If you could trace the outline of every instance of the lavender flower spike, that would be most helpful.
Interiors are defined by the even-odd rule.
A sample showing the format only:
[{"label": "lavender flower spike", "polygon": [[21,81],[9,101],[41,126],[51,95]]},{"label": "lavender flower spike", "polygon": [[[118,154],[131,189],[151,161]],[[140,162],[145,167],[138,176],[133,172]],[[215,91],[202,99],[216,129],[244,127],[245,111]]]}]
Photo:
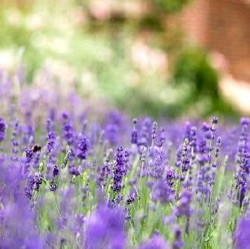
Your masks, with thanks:
[{"label": "lavender flower spike", "polygon": [[125,249],[126,247],[125,224],[125,216],[123,211],[117,208],[113,209],[108,207],[104,204],[100,204],[95,213],[91,215],[87,223],[86,238],[85,249],[101,249],[105,248],[110,249]]},{"label": "lavender flower spike", "polygon": [[6,135],[6,130],[7,126],[5,122],[1,117],[0,119],[0,142],[4,140]]},{"label": "lavender flower spike", "polygon": [[235,248],[238,249],[248,249],[250,244],[250,218],[248,215],[247,217],[241,218],[238,224],[235,234]]}]

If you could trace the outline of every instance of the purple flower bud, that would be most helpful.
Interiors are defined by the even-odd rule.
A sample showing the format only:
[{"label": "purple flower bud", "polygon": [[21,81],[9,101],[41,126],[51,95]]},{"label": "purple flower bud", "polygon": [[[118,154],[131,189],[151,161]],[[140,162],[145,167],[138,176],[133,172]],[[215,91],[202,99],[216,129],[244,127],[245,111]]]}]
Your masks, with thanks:
[{"label": "purple flower bud", "polygon": [[214,116],[212,119],[212,124],[217,124],[218,122],[218,117]]},{"label": "purple flower bud", "polygon": [[247,125],[248,127],[250,120],[250,119],[245,117],[242,117],[240,121],[241,125]]},{"label": "purple flower bud", "polygon": [[70,174],[75,176],[79,176],[80,174],[79,170],[78,169],[77,170],[75,166],[71,165],[70,167],[69,165],[69,170]]},{"label": "purple flower bud", "polygon": [[55,192],[57,190],[58,186],[56,182],[52,180],[50,183],[50,187],[49,188],[51,192]]},{"label": "purple flower bud", "polygon": [[60,171],[58,166],[56,164],[53,169],[53,177],[56,177],[59,173]]},{"label": "purple flower bud", "polygon": [[204,122],[202,126],[202,131],[206,132],[210,130],[210,128],[209,124]]}]

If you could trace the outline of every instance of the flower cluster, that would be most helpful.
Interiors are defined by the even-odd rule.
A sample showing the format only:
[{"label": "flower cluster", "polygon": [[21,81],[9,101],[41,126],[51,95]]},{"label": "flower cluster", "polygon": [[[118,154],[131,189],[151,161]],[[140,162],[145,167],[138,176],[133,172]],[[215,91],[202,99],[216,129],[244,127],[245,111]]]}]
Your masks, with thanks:
[{"label": "flower cluster", "polygon": [[[223,122],[214,117],[210,121],[168,122],[163,120],[159,123],[148,117],[131,120],[120,112],[113,111],[97,117],[85,109],[77,109],[74,105],[60,106],[53,108],[47,99],[45,107],[38,116],[39,110],[33,110],[31,104],[21,105],[8,115],[1,115],[0,124],[0,248],[37,248],[138,249],[231,248],[240,249],[249,248],[250,240],[249,216],[250,212],[250,159],[249,118],[242,118],[239,124]],[[6,94],[4,102],[11,103],[11,97]],[[33,101],[26,95],[23,100],[29,102]]]}]

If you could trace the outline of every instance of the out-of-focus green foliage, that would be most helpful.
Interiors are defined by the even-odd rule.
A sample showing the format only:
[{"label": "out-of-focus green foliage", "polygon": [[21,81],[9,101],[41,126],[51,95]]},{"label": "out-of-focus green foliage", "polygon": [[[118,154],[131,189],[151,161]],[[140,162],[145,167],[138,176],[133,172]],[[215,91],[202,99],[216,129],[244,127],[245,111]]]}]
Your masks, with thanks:
[{"label": "out-of-focus green foliage", "polygon": [[192,86],[193,91],[194,95],[210,95],[214,98],[218,98],[219,96],[218,86],[219,76],[217,71],[211,64],[209,60],[208,55],[204,50],[197,48],[188,48],[181,52],[175,64],[174,71],[174,77],[177,82],[184,81],[188,81]]},{"label": "out-of-focus green foliage", "polygon": [[219,89],[219,81],[220,77],[216,69],[212,66],[210,58],[208,53],[204,50],[200,48],[196,47],[190,47],[185,49],[180,53],[175,62],[173,76],[174,80],[177,85],[188,84],[190,88],[190,95],[186,102],[186,106],[205,99],[208,103],[206,104],[207,110],[203,113],[206,115],[216,111],[231,114],[233,114],[233,110],[231,105],[224,100],[221,95]]},{"label": "out-of-focus green foliage", "polygon": [[189,0],[150,0],[153,2],[157,4],[161,8],[165,11],[170,12],[170,13],[175,12],[180,10],[189,2],[191,1]]},{"label": "out-of-focus green foliage", "polygon": [[[26,71],[26,82],[31,83],[37,79],[37,74],[47,68],[52,75],[52,79],[65,82],[75,82],[84,97],[106,98],[109,103],[117,106],[135,115],[146,114],[154,116],[164,115],[174,117],[184,114],[189,114],[193,104],[198,105],[197,115],[207,113],[207,109],[213,110],[222,105],[220,101],[211,109],[206,97],[210,95],[217,96],[216,101],[220,99],[217,86],[218,76],[215,70],[211,67],[206,54],[194,49],[183,52],[177,61],[174,72],[175,81],[181,83],[176,85],[170,84],[170,64],[177,52],[184,47],[183,39],[184,33],[180,27],[168,25],[168,17],[171,13],[181,10],[190,0],[128,0],[124,1],[110,0],[108,2],[83,0],[56,0],[52,2],[48,0],[24,0],[12,2],[5,0],[0,3],[0,67],[1,63],[2,52],[12,55],[12,59],[17,65],[21,60]],[[16,59],[22,50],[20,59]],[[157,63],[163,59],[163,64]],[[195,98],[200,95],[203,98]],[[225,110],[224,106],[219,110]]]}]

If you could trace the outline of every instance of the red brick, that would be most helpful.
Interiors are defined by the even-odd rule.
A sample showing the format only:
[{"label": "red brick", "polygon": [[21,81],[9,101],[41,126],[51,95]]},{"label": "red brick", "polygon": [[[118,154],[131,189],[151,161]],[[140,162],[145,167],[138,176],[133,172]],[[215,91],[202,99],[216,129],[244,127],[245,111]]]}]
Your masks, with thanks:
[{"label": "red brick", "polygon": [[235,77],[242,80],[250,81],[250,4],[243,0],[194,0],[191,4],[184,9],[176,18],[181,22],[188,36],[189,40],[205,47],[213,51],[217,51],[224,55],[229,62],[229,70],[233,75]]}]

